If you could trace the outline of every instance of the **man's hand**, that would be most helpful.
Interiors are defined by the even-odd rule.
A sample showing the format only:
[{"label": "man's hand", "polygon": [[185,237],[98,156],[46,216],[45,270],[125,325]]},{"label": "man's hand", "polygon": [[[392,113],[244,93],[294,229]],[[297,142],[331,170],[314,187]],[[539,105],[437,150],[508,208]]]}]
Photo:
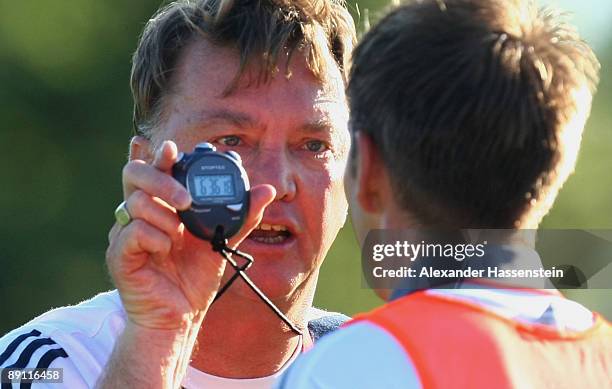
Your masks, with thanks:
[{"label": "man's hand", "polygon": [[[129,161],[123,170],[123,187],[126,206],[133,220],[126,226],[114,225],[109,235],[110,244],[107,253],[107,264],[113,280],[118,290],[130,321],[145,328],[167,330],[178,329],[208,309],[218,289],[225,266],[225,261],[219,254],[212,251],[210,242],[201,240],[187,231],[177,215],[177,210],[189,209],[191,200],[187,190],[171,176],[171,168],[177,159],[177,148],[173,141],[166,141],[158,148],[152,165],[140,160]],[[230,246],[237,246],[260,222],[265,208],[275,197],[275,189],[269,185],[260,185],[251,188],[251,206],[244,227],[230,242]]]},{"label": "man's hand", "polygon": [[[167,140],[158,148],[152,165],[140,160],[131,160],[123,169],[123,187],[126,207],[133,220],[126,226],[114,225],[109,235],[109,246],[106,259],[110,273],[119,292],[129,320],[123,333],[116,343],[110,359],[97,384],[98,388],[132,387],[155,388],[176,388],[182,382],[202,321],[218,289],[226,261],[217,253],[212,251],[210,242],[200,240],[186,231],[176,212],[189,208],[191,200],[185,188],[170,175],[172,165],[176,162],[178,154],[175,143]],[[275,198],[275,189],[269,185],[260,185],[251,188],[251,207],[243,228],[230,242],[230,246],[236,247],[261,221],[264,209]]]}]

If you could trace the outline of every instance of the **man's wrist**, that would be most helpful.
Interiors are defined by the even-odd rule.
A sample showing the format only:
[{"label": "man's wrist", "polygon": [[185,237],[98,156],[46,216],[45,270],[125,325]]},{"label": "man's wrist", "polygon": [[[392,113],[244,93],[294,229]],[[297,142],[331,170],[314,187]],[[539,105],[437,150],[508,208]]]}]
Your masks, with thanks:
[{"label": "man's wrist", "polygon": [[156,359],[161,365],[173,368],[180,365],[182,360],[189,360],[198,333],[204,318],[204,314],[200,314],[188,320],[181,321],[176,328],[168,329],[160,329],[143,326],[128,320],[122,338],[123,342],[132,349],[141,350],[149,354],[150,358]]},{"label": "man's wrist", "polygon": [[184,375],[200,328],[203,320],[203,314],[199,314],[193,320],[183,322],[177,328],[169,329],[159,329],[143,326],[128,320],[125,329],[117,341],[112,356],[98,385],[99,388],[126,387],[170,388],[178,387]]}]

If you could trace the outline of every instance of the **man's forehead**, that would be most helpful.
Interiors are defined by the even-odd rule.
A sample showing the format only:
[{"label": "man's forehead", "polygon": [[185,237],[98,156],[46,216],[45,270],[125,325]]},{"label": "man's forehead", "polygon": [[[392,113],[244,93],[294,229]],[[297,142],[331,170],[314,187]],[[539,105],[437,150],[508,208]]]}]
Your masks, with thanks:
[{"label": "man's forehead", "polygon": [[[260,93],[265,89],[276,88],[288,88],[296,92],[311,91],[314,95],[310,99],[322,103],[327,103],[340,101],[344,104],[344,82],[340,69],[330,53],[325,56],[326,70],[321,80],[314,76],[306,65],[306,60],[301,52],[295,51],[290,57],[288,53],[281,54],[278,60],[277,69],[269,75],[267,81],[262,75],[260,65],[253,63],[240,70],[240,53],[234,48],[216,45],[203,38],[195,40],[185,47],[179,56],[175,72],[172,93],[189,94],[197,90],[198,94],[204,94],[208,97],[220,99],[229,98],[244,94],[248,95]],[[228,89],[237,78],[238,82],[234,90]]]},{"label": "man's forehead", "polygon": [[348,110],[344,93],[344,86],[341,74],[337,66],[329,66],[327,79],[322,82],[312,75],[305,65],[305,60],[294,53],[290,65],[291,77],[286,77],[281,67],[275,77],[265,84],[249,84],[249,69],[236,89],[229,94],[225,93],[239,71],[239,54],[234,50],[213,45],[203,39],[187,46],[179,61],[170,101],[172,110],[192,125],[204,124],[211,121],[224,121],[245,126],[264,125],[272,122],[282,125],[286,123],[290,127],[321,128],[342,125],[348,118]]}]

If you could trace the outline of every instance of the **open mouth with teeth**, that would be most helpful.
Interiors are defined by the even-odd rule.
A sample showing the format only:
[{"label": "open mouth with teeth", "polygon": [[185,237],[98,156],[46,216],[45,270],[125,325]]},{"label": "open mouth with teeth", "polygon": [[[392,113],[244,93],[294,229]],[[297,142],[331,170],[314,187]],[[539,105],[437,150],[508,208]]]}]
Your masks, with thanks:
[{"label": "open mouth with teeth", "polygon": [[271,244],[276,244],[283,243],[291,237],[291,234],[286,226],[282,225],[272,224],[260,223],[250,234],[247,238],[260,243]]}]

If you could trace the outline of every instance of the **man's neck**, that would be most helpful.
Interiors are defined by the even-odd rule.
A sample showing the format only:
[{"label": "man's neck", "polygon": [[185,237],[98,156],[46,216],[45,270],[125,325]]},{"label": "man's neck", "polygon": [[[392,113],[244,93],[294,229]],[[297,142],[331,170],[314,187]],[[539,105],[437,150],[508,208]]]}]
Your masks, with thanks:
[{"label": "man's neck", "polygon": [[[207,314],[198,336],[197,344],[192,357],[191,366],[206,373],[220,377],[233,378],[253,378],[269,376],[280,370],[295,353],[301,338],[289,329],[269,307],[259,300],[235,294],[229,291],[211,307]],[[289,319],[307,332],[307,315],[312,303],[313,293],[294,293],[293,301],[276,302],[280,309],[288,315]]]},{"label": "man's neck", "polygon": [[[487,241],[487,248],[486,252],[489,256],[480,261],[479,265],[484,266],[487,262],[492,267],[503,269],[535,269],[543,267],[541,259],[535,248],[536,242],[537,230],[533,229],[461,229],[457,230],[466,241],[466,243],[479,244]],[[501,278],[496,280],[482,279],[470,279],[471,281],[463,282],[453,281],[448,284],[441,283],[430,287],[471,288],[474,281],[485,284],[492,288],[513,288],[546,289],[558,293],[552,283],[547,279],[529,279],[525,281],[514,278],[505,279]],[[414,216],[392,204],[387,212],[382,215],[380,228],[390,230],[410,230],[437,231],[430,227],[420,224]],[[376,290],[377,294],[387,302],[412,291],[419,290],[424,286],[417,283],[418,279],[409,279],[394,290]],[[494,254],[501,249],[508,258]],[[441,227],[437,227],[442,232],[446,231]],[[415,262],[413,268],[419,263]]]}]

